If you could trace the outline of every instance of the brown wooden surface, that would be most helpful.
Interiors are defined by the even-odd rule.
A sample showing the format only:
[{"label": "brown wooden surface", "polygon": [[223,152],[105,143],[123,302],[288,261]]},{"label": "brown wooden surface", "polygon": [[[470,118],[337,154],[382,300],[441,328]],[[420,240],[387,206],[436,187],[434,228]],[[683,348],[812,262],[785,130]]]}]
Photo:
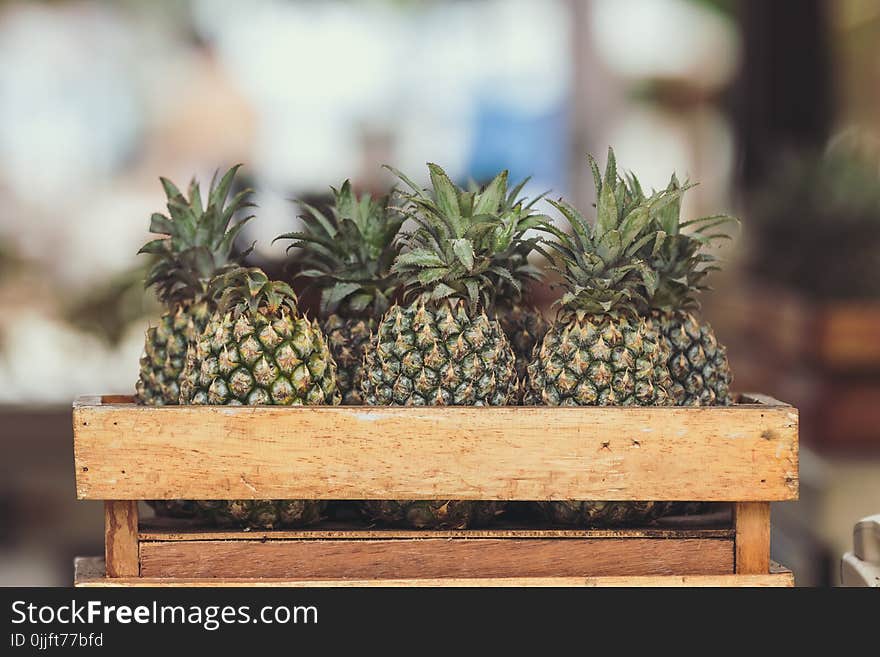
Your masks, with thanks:
[{"label": "brown wooden surface", "polygon": [[720,574],[734,573],[733,541],[729,539],[651,539],[639,538],[571,539],[567,540],[526,538],[480,539],[414,539],[247,541],[145,541],[140,544],[140,574],[145,577],[245,578],[254,577],[312,579],[390,579],[512,577],[577,577],[623,575]]},{"label": "brown wooden surface", "polygon": [[460,587],[628,587],[640,586],[661,587],[737,587],[790,587],[794,585],[794,579],[790,571],[782,567],[771,568],[771,573],[764,575],[680,575],[625,577],[558,577],[530,578],[524,577],[496,578],[420,579],[350,580],[331,579],[323,580],[275,579],[263,578],[245,579],[152,578],[148,577],[122,578],[107,578],[104,571],[104,560],[97,557],[80,557],[75,560],[74,584],[78,587],[247,587],[415,587],[451,586]]},{"label": "brown wooden surface", "polygon": [[736,572],[742,574],[763,574],[768,572],[770,563],[770,504],[765,502],[754,502],[750,503],[737,503],[734,507],[734,518],[736,537]]},{"label": "brown wooden surface", "polygon": [[796,499],[798,488],[798,410],[783,404],[744,404],[714,408],[532,407],[476,408],[313,407],[151,407],[114,403],[97,405],[85,398],[74,405],[75,458],[79,499],[228,499],[310,498],[315,499],[539,499],[758,501]]},{"label": "brown wooden surface", "polygon": [[137,502],[133,501],[105,501],[105,555],[107,575],[111,577],[137,577],[139,572],[138,517]]},{"label": "brown wooden surface", "polygon": [[661,539],[684,538],[734,538],[734,530],[721,528],[705,529],[665,529],[661,528],[613,529],[539,529],[533,528],[501,529],[427,530],[358,528],[279,530],[253,530],[249,531],[200,528],[181,530],[171,528],[151,527],[142,523],[138,538],[143,541],[233,541],[237,540],[254,541],[271,540],[275,541],[296,540],[400,540],[434,538],[442,539],[511,538],[575,539],[592,538],[596,539],[617,538],[654,538]]}]

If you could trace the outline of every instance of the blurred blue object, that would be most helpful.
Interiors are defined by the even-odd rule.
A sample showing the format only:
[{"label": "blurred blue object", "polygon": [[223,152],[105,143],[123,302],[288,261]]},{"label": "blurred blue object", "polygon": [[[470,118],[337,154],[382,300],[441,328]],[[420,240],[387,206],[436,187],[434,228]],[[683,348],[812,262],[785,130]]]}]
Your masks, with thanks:
[{"label": "blurred blue object", "polygon": [[478,181],[490,180],[500,170],[509,168],[511,181],[531,176],[534,184],[552,188],[556,194],[564,192],[569,152],[569,114],[566,101],[537,113],[525,111],[509,103],[500,103],[491,98],[479,98],[474,119],[475,124],[467,167],[468,175]]}]

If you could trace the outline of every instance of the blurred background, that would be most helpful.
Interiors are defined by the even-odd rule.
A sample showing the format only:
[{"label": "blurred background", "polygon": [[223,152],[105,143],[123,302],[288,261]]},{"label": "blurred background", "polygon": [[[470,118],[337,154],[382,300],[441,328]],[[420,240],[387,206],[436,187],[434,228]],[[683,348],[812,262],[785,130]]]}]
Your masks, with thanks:
[{"label": "blurred background", "polygon": [[240,161],[260,209],[245,238],[258,241],[254,261],[279,272],[284,249],[270,240],[295,226],[294,197],[319,198],[348,176],[360,188],[383,192],[392,181],[379,165],[388,162],[424,181],[426,160],[438,162],[459,182],[484,179],[507,167],[514,179],[532,175],[529,191],[566,195],[583,209],[593,200],[585,155],[614,147],[622,167],[635,171],[646,186],[664,187],[672,170],[700,184],[686,197],[685,216],[732,212],[743,218],[741,233],[724,254],[727,266],[704,301],[704,313],[728,347],[737,390],[763,392],[797,405],[802,413],[801,501],[774,505],[773,558],[792,568],[800,585],[833,585],[855,521],[880,509],[880,149],[880,2],[868,0],[542,0],[304,0],[0,1],[0,580],[0,584],[70,584],[72,556],[102,552],[102,506],[75,500],[69,402],[83,393],[131,393],[146,328],[160,310],[142,283],[147,262],[135,252],[148,238],[149,215],[163,208],[160,174],[182,184]]}]

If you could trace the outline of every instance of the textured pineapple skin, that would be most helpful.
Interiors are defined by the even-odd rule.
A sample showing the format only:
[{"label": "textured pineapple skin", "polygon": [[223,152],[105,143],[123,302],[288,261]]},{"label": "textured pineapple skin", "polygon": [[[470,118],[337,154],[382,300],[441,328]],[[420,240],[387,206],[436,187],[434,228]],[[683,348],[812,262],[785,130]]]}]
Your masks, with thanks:
[{"label": "textured pineapple skin", "polygon": [[551,405],[671,405],[670,389],[673,385],[667,365],[668,347],[657,329],[643,319],[614,314],[595,315],[580,310],[563,312],[550,328],[541,344],[536,346],[528,371],[527,403]]},{"label": "textured pineapple skin", "polygon": [[[184,374],[181,379],[181,404],[240,405],[244,404],[295,405],[338,404],[339,397],[336,387],[336,367],[318,323],[284,312],[274,315],[246,311],[235,317],[230,313],[215,313],[194,347],[189,350]],[[327,503],[316,500],[222,500],[196,502],[200,512],[221,525],[267,529],[308,525],[319,521]]]},{"label": "textured pineapple skin", "polygon": [[174,499],[172,500],[151,500],[146,503],[153,508],[157,516],[161,517],[178,518],[193,518],[203,516],[202,512],[196,501],[181,499]]},{"label": "textured pineapple skin", "polygon": [[[535,404],[558,405],[671,405],[672,380],[666,365],[669,355],[668,347],[656,327],[643,319],[614,314],[594,315],[581,311],[562,312],[536,350],[528,369],[529,385],[528,401]],[[602,527],[648,523],[667,512],[671,506],[664,502],[624,502],[558,501],[537,504],[547,519],[556,524]]]},{"label": "textured pineapple skin", "polygon": [[392,526],[410,527],[420,529],[463,529],[468,527],[486,525],[503,512],[506,505],[502,502],[486,502],[422,500],[369,500],[361,503],[361,510],[369,520]]},{"label": "textured pineapple skin", "polygon": [[670,512],[673,508],[673,503],[648,501],[642,502],[623,502],[605,501],[599,502],[577,501],[559,501],[557,502],[539,502],[538,505],[548,520],[555,524],[594,527],[614,527],[648,523]]},{"label": "textured pineapple skin", "polygon": [[[363,400],[370,405],[509,405],[517,399],[518,388],[513,351],[498,322],[491,320],[482,312],[470,317],[464,303],[448,302],[433,310],[420,301],[408,306],[393,306],[381,321],[365,355],[365,373],[362,386]],[[486,523],[503,511],[504,503],[436,500],[364,501],[361,509],[373,522],[420,528],[459,528]]]},{"label": "textured pineapple skin", "polygon": [[198,302],[178,307],[163,313],[156,327],[150,327],[146,333],[144,351],[141,357],[139,376],[136,386],[135,401],[140,404],[149,405],[177,405],[180,394],[179,381],[184,369],[188,346],[194,342],[204,329],[210,315],[208,302]]},{"label": "textured pineapple skin", "polygon": [[510,342],[516,359],[515,365],[518,378],[521,382],[527,379],[527,368],[531,360],[535,346],[542,342],[550,326],[538,309],[520,305],[513,306],[499,309],[497,313],[497,318],[503,331]]},{"label": "textured pineapple skin", "polygon": [[731,404],[730,387],[732,376],[725,348],[719,344],[709,323],[702,323],[691,313],[684,311],[656,313],[652,319],[668,343],[670,352],[668,365],[673,382],[671,392],[676,405],[694,406],[725,405]]},{"label": "textured pineapple skin", "polygon": [[231,500],[227,501],[197,501],[202,516],[203,515],[221,527],[234,527],[264,529],[271,529],[287,527],[297,527],[317,523],[322,519],[327,503],[321,500]]},{"label": "textured pineapple skin", "polygon": [[419,301],[409,307],[393,306],[383,318],[365,354],[362,395],[368,405],[458,405],[462,406],[507,405],[515,399],[518,385],[513,351],[498,322],[491,320],[482,312],[471,319],[463,302],[447,302],[434,310]]},{"label": "textured pineapple skin", "polygon": [[246,311],[235,317],[230,313],[214,313],[194,348],[188,354],[185,372],[181,379],[181,404],[234,405],[238,404],[309,405],[338,403],[339,397],[336,387],[336,367],[322,331],[316,322],[284,312],[272,317],[259,312]]},{"label": "textured pineapple skin", "polygon": [[375,319],[344,318],[337,314],[332,314],[323,319],[322,326],[334,360],[337,366],[337,386],[342,398],[342,405],[360,405],[364,404],[361,390],[363,375],[363,360],[365,349],[369,342],[371,334],[376,328]]}]

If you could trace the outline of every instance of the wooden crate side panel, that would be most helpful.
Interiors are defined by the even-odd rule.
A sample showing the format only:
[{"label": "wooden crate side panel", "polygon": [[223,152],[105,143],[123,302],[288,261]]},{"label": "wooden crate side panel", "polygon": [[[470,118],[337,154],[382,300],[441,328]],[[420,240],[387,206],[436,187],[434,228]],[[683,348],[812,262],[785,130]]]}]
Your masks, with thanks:
[{"label": "wooden crate side panel", "polygon": [[315,587],[451,587],[623,587],[794,587],[794,579],[791,572],[783,568],[776,569],[765,575],[682,575],[591,577],[554,577],[534,578],[522,577],[498,578],[372,579],[346,579],[306,580],[287,578],[167,578],[142,577],[126,578],[109,578],[105,576],[103,559],[94,557],[78,557],[75,561],[74,585],[78,587],[92,588],[127,587],[286,587],[294,588]]},{"label": "wooden crate side panel", "polygon": [[791,407],[757,405],[705,408],[404,408],[140,407],[112,404],[74,407],[75,453],[78,496],[82,499],[263,499],[278,498],[345,499],[535,499],[760,501],[796,499],[798,487],[798,412]]},{"label": "wooden crate side panel", "polygon": [[578,577],[615,575],[727,574],[734,571],[733,541],[723,539],[569,539],[425,539],[406,540],[363,540],[149,542],[141,542],[141,575],[145,577],[218,577],[222,578],[255,577],[313,579],[392,579],[567,576]]}]

